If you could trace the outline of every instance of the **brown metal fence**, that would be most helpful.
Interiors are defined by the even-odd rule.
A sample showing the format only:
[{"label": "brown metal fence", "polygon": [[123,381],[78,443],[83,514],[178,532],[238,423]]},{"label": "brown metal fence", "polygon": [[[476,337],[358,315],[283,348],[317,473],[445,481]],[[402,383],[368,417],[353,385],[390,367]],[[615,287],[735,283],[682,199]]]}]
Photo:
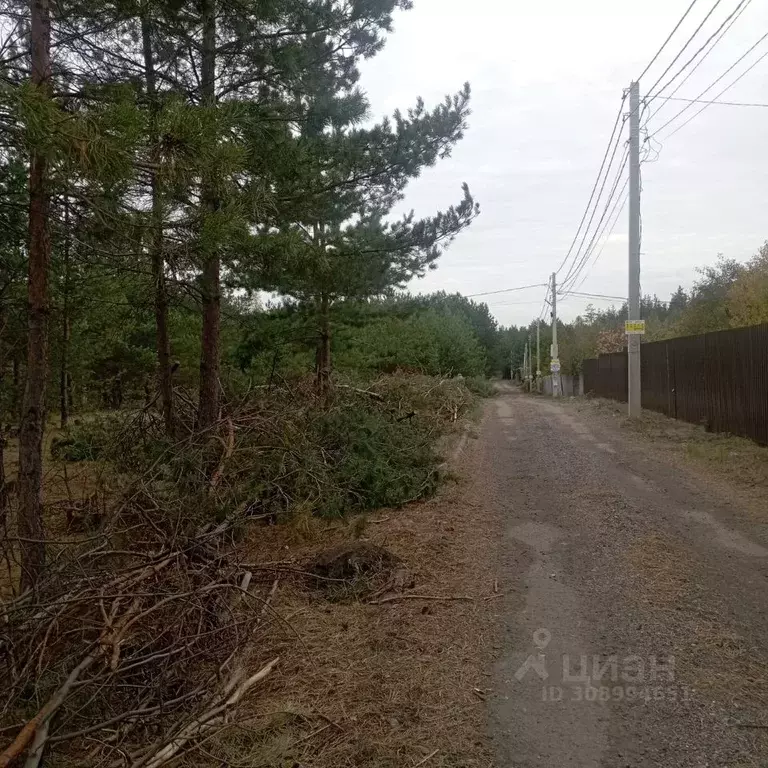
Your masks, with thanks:
[{"label": "brown metal fence", "polygon": [[[642,344],[642,406],[685,421],[704,425],[714,432],[726,432],[750,438],[768,446],[768,324]],[[625,351],[583,361],[584,392],[625,402],[627,398],[627,356]]]}]

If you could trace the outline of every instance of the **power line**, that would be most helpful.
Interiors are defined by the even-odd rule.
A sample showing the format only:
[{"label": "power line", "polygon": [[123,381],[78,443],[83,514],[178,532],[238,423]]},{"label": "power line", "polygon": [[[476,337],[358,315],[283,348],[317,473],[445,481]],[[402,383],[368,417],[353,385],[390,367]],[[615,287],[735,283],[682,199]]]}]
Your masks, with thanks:
[{"label": "power line", "polygon": [[606,150],[603,157],[597,177],[593,186],[591,194],[576,233],[565,257],[556,271],[558,275],[567,262],[571,254],[588,215],[594,198],[595,193],[602,177],[606,162],[613,146],[614,153],[615,155],[614,138],[617,146],[620,139],[620,134],[617,138],[617,132],[620,122],[623,126],[622,113],[623,106],[626,99],[626,92],[623,96]]},{"label": "power line", "polygon": [[[583,285],[592,269],[600,258],[614,229],[626,205],[628,198],[628,194],[627,187],[630,180],[627,178],[618,197],[616,199],[608,220],[597,242],[605,235],[599,250],[594,256],[591,262],[586,265],[581,279],[575,287],[577,289]],[[575,280],[570,284],[575,285]]]},{"label": "power line", "polygon": [[466,298],[470,298],[493,295],[510,292],[519,291],[531,288],[543,287],[547,286],[547,283],[540,283],[538,284],[534,284],[503,289],[494,291],[471,294],[465,295]]},{"label": "power line", "polygon": [[[753,64],[720,92],[715,98],[715,101],[734,86],[753,69],[768,56],[768,50],[763,55],[758,58]],[[664,138],[665,141],[673,136],[688,124],[711,105],[706,103],[703,107],[690,117],[686,121],[676,128],[665,137]]]},{"label": "power line", "polygon": [[[562,282],[561,290],[566,289],[569,284],[573,284],[578,277],[590,255],[603,222],[606,218],[613,202],[620,179],[626,167],[629,153],[625,150],[623,158],[621,162],[610,192],[608,196],[602,213],[588,246],[582,255],[581,251],[586,235],[578,251],[570,270]],[[577,259],[580,257],[577,265]]]},{"label": "power line", "polygon": [[[671,69],[681,56],[719,5],[722,0],[716,0],[713,6],[682,48],[670,63],[648,92],[651,93]],[[742,4],[746,0],[741,0]]]},{"label": "power line", "polygon": [[676,101],[692,103],[702,103],[712,105],[746,107],[753,107],[768,108],[768,103],[750,102],[739,102],[696,99],[691,99],[679,97],[657,97],[669,101]]},{"label": "power line", "polygon": [[542,307],[539,313],[538,317],[537,322],[540,322],[543,318],[546,311],[547,306],[551,288],[551,283],[547,283],[547,289]]},{"label": "power line", "polygon": [[538,299],[533,301],[524,301],[502,302],[486,302],[489,307],[507,306],[518,305],[526,305],[539,304]]},{"label": "power line", "polygon": [[655,62],[666,46],[677,31],[698,0],[692,0],[692,1],[683,15],[677,23],[669,35],[656,53],[640,75],[636,80],[639,81],[645,76],[650,68]]},{"label": "power line", "polygon": [[[668,87],[688,67],[720,32],[734,17],[746,3],[751,2],[751,0],[741,0],[734,10],[705,42],[665,85],[654,94],[653,91],[664,76],[674,64],[677,59],[682,54],[712,13],[717,7],[721,0],[718,0],[686,44],[664,73],[648,91],[649,97],[648,104],[659,94]],[[713,47],[717,44],[721,38],[718,38]]]},{"label": "power line", "polygon": [[[616,225],[628,201],[628,191],[624,193],[623,198],[618,197],[614,205],[614,209],[611,213],[612,220],[610,227],[607,231],[607,235],[603,241],[601,247],[584,273],[582,278],[576,288],[580,288],[586,280],[590,271],[599,260]],[[626,190],[629,181],[627,177],[624,187],[622,191]],[[621,205],[619,207],[619,201],[621,201]]]},{"label": "power line", "polygon": [[[730,22],[726,19],[727,26],[723,29],[704,55],[688,73],[682,81],[677,85],[668,98],[674,96],[685,84],[704,62],[744,12],[753,0],[746,0],[746,4],[741,4],[740,11],[738,8]],[[659,95],[684,71],[682,69],[659,90],[655,98],[664,98]],[[663,108],[662,105],[650,115],[649,120]],[[704,46],[705,47],[709,44],[709,40]]]},{"label": "power line", "polygon": [[578,297],[598,299],[605,299],[627,301],[627,297],[623,296],[608,295],[604,294],[596,293],[585,293],[574,291],[568,291],[565,295],[573,296]]},{"label": "power line", "polygon": [[[706,88],[694,99],[653,133],[656,134],[662,131],[679,117],[687,111],[709,91],[739,64],[760,44],[768,37],[768,33],[765,33],[762,37],[755,42],[745,53],[714,81]],[[698,114],[713,102],[717,100],[725,91],[723,91],[697,113]],[[749,72],[761,59],[758,59],[752,66],[741,75],[739,79]],[[727,90],[734,85],[737,80],[724,90]]]}]

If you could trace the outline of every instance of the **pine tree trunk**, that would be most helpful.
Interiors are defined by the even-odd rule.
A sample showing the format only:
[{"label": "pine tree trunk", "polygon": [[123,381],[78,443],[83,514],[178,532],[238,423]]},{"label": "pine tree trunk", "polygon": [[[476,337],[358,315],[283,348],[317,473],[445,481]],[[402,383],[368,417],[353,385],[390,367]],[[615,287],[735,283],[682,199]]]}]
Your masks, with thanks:
[{"label": "pine tree trunk", "polygon": [[318,328],[319,332],[317,356],[317,385],[318,393],[323,403],[327,403],[331,393],[331,373],[332,369],[331,350],[330,305],[328,293],[322,293],[318,306]]},{"label": "pine tree trunk", "polygon": [[69,375],[68,364],[70,336],[69,299],[70,277],[70,254],[71,238],[70,234],[69,199],[65,195],[65,226],[63,254],[64,279],[62,309],[62,347],[61,351],[59,384],[60,408],[60,425],[62,429],[67,426],[69,415],[69,392],[68,381]]},{"label": "pine tree trunk", "polygon": [[[44,152],[31,151],[29,176],[28,311],[27,375],[23,398],[19,442],[19,471],[18,488],[19,500],[18,529],[20,541],[21,591],[33,587],[45,568],[45,549],[42,513],[42,448],[44,425],[45,391],[47,362],[50,244],[49,219],[50,198],[47,180],[47,162]],[[31,77],[33,85],[47,94],[50,84],[50,15],[49,0],[31,0]]]},{"label": "pine tree trunk", "polygon": [[[156,350],[158,366],[158,385],[160,393],[163,417],[166,434],[172,437],[175,433],[175,422],[168,312],[168,300],[163,249],[164,244],[162,192],[156,172],[152,170],[151,181],[152,211],[151,228],[151,261],[153,278],[156,331]],[[151,41],[151,26],[149,18],[145,13],[141,19],[144,63],[147,92],[150,103],[150,125],[149,140],[152,147],[153,166],[159,162],[158,109],[155,72]]]},{"label": "pine tree trunk", "polygon": [[[6,530],[7,517],[8,497],[5,474],[4,460],[5,438],[3,427],[3,418],[4,414],[0,410],[0,535],[4,534]],[[0,396],[3,391],[3,382],[5,374],[5,368],[4,341],[2,336],[5,326],[5,316],[1,293],[0,296]]]},{"label": "pine tree trunk", "polygon": [[[220,276],[220,262],[217,247],[214,243],[211,251],[204,254],[204,265],[201,277],[202,315],[200,382],[197,424],[199,430],[205,430],[217,421],[219,413]],[[201,0],[202,25],[203,29],[202,38],[201,87],[203,104],[210,109],[215,108],[216,26],[216,15],[215,0]],[[201,194],[204,216],[214,214],[219,206],[212,170],[207,169],[203,177]]]}]

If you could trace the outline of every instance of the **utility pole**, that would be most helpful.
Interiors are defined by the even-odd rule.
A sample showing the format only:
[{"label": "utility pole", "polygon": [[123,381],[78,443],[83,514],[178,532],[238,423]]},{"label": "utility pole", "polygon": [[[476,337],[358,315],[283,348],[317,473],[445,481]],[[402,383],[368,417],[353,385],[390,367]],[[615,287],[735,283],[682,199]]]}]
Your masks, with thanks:
[{"label": "utility pole", "polygon": [[527,356],[527,344],[524,348],[524,354],[522,370],[521,375],[523,388],[525,388],[526,384],[528,380],[528,373],[527,369],[528,365]]},{"label": "utility pole", "polygon": [[552,337],[551,360],[550,368],[551,372],[553,397],[560,397],[561,392],[560,383],[560,370],[559,351],[557,337],[557,290],[556,273],[552,273],[551,280],[552,308]]},{"label": "utility pole", "polygon": [[540,319],[537,319],[536,338],[536,350],[537,354],[536,373],[536,387],[537,393],[540,393],[541,377],[541,367],[540,344]]},{"label": "utility pole", "polygon": [[531,338],[529,333],[526,345],[527,373],[528,393],[532,392],[532,368],[531,345]]},{"label": "utility pole", "polygon": [[640,298],[640,105],[639,82],[632,82],[630,86],[629,99],[630,108],[629,121],[629,257],[628,314],[627,337],[628,347],[628,414],[630,418],[639,418],[641,414],[641,363]]}]

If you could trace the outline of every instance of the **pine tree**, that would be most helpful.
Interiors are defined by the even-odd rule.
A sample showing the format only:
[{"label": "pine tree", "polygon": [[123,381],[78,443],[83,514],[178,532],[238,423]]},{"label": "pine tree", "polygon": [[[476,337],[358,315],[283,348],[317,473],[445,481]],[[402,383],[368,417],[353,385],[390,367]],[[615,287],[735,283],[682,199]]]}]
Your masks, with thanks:
[{"label": "pine tree", "polygon": [[281,180],[279,197],[286,202],[274,224],[286,236],[272,270],[271,288],[315,308],[317,320],[317,378],[319,391],[326,398],[331,383],[331,309],[340,300],[381,295],[403,287],[407,281],[433,267],[444,246],[479,213],[466,185],[461,202],[445,211],[418,221],[412,212],[395,221],[389,219],[394,207],[402,200],[407,182],[442,157],[446,157],[465,129],[470,94],[468,86],[430,112],[421,100],[405,116],[398,112],[393,117],[369,128],[356,127],[368,107],[357,90],[340,99],[321,89],[305,106],[304,129],[296,144],[296,162]]},{"label": "pine tree", "polygon": [[[19,439],[19,513],[18,520],[21,560],[21,591],[32,588],[45,567],[45,550],[42,511],[42,443],[44,427],[46,375],[48,339],[49,272],[51,252],[50,233],[50,194],[48,160],[44,152],[33,148],[30,157],[29,170],[28,327],[27,352],[27,374],[23,399]],[[51,30],[49,0],[30,0],[31,21],[30,44],[31,84],[42,104],[50,98],[51,74],[50,47]]]}]

